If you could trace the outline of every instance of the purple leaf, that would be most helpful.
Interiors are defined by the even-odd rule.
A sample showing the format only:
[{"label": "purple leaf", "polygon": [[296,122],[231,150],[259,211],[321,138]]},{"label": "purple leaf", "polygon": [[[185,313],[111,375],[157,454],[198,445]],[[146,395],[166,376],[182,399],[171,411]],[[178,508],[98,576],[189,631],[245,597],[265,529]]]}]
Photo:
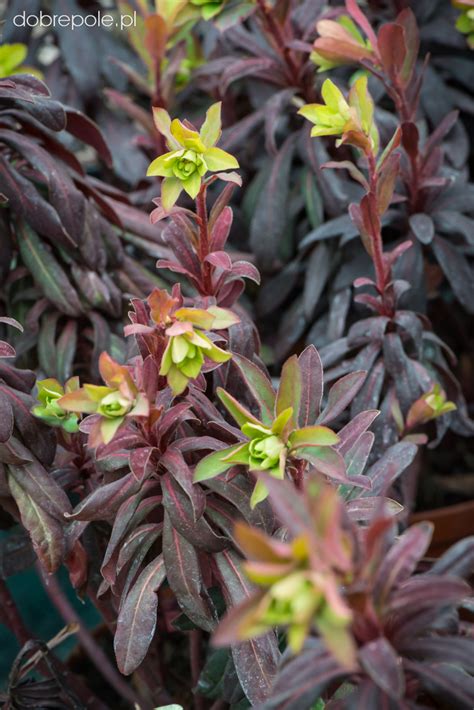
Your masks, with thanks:
[{"label": "purple leaf", "polygon": [[302,427],[314,424],[320,412],[323,390],[323,369],[320,357],[317,350],[313,345],[308,345],[298,358],[301,374],[302,383],[300,408],[299,413],[299,426]]},{"label": "purple leaf", "polygon": [[115,653],[119,670],[126,675],[131,674],[141,663],[145,657],[155,632],[158,602],[157,591],[165,579],[166,573],[163,559],[161,554],[143,570],[122,604],[118,618],[114,641]]},{"label": "purple leaf", "polygon": [[405,680],[400,659],[390,644],[385,638],[381,637],[364,645],[359,650],[358,656],[362,666],[372,679],[374,683],[384,691],[391,697],[396,700],[400,699],[404,695],[405,689]]},{"label": "purple leaf", "polygon": [[375,587],[374,591],[381,603],[387,599],[393,589],[412,575],[416,569],[418,563],[428,549],[433,533],[433,523],[423,522],[412,526],[404,532],[388,552],[378,570],[375,581]]},{"label": "purple leaf", "polygon": [[178,533],[171,523],[168,515],[165,511],[163,533],[163,554],[167,572],[167,580],[176,596],[179,604],[186,615],[197,625],[207,631],[212,631],[216,624],[216,618],[211,608],[210,602],[205,589],[199,562],[199,558],[194,546]]},{"label": "purple leaf", "polygon": [[317,422],[321,424],[325,424],[334,420],[343,412],[353,399],[362,386],[366,378],[366,372],[361,371],[351,373],[343,377],[332,386],[329,391],[327,404],[323,411],[318,418]]},{"label": "purple leaf", "polygon": [[[240,682],[247,697],[253,705],[261,703],[268,697],[276,671],[279,655],[277,640],[274,632],[269,632],[257,638],[237,644],[232,650],[233,659]],[[252,592],[252,587],[243,574],[240,567],[240,558],[234,553],[228,550],[218,554],[215,558],[224,589],[224,594],[229,608],[249,598]]]}]

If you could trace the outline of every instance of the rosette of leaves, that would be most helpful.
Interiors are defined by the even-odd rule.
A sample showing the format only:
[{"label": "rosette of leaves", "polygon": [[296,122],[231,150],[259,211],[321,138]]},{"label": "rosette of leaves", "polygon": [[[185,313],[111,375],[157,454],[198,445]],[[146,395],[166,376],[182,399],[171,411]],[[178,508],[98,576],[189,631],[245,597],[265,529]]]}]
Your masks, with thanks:
[{"label": "rosette of leaves", "polygon": [[344,508],[336,490],[314,479],[306,487],[308,510],[302,510],[301,532],[289,542],[271,538],[260,531],[238,523],[235,530],[237,542],[247,561],[242,564],[243,573],[257,586],[251,598],[228,612],[213,637],[213,644],[222,645],[255,637],[276,625],[282,627],[288,626],[287,641],[294,654],[300,652],[308,635],[316,628],[327,647],[342,666],[351,669],[355,666],[355,647],[350,630],[353,615],[341,592],[344,583],[352,577],[352,540],[343,527]]},{"label": "rosette of leaves", "polygon": [[172,119],[164,109],[157,108],[153,110],[154,121],[157,128],[164,137],[169,151],[154,159],[148,168],[147,176],[159,176],[163,178],[161,186],[161,202],[166,213],[172,209],[183,190],[194,200],[201,190],[203,179],[208,171],[216,173],[215,178],[240,181],[236,175],[220,172],[239,167],[238,161],[230,154],[215,145],[221,136],[221,102],[212,105],[208,110],[203,124],[199,132],[187,121],[183,123],[178,119]]},{"label": "rosette of leaves", "polygon": [[[334,521],[323,516],[324,524],[315,514],[318,508],[308,489],[303,495],[289,490],[288,483],[269,480],[272,504],[288,532],[288,544],[298,546],[302,537],[315,535],[322,542],[325,530],[331,529],[329,549],[349,552],[349,574],[346,583],[338,588],[352,616],[349,627],[354,655],[351,667],[345,667],[338,657],[340,646],[328,643],[328,628],[318,629],[319,618],[314,616],[311,636],[300,653],[286,651],[270,696],[261,706],[267,710],[288,706],[309,710],[319,698],[330,708],[376,709],[384,706],[423,708],[429,703],[469,709],[474,701],[472,623],[461,621],[460,614],[469,601],[471,587],[465,580],[472,572],[474,561],[474,540],[469,538],[458,543],[427,569],[422,559],[427,550],[433,531],[431,523],[418,523],[396,537],[393,517],[385,515],[382,508],[369,519],[367,527],[357,529],[350,524],[339,500],[339,512]],[[259,534],[252,531],[245,535],[244,548],[250,560],[243,567],[267,586],[272,572],[291,575],[291,566],[284,570],[275,549]],[[255,600],[261,592],[255,591],[251,601],[232,611],[217,633],[217,641],[228,642],[240,637],[253,623],[253,636],[259,633],[258,621],[263,618],[265,606],[256,607]],[[305,607],[290,603],[281,615],[283,625],[297,624],[303,617]],[[319,570],[328,552],[326,547],[309,559],[310,569]],[[346,520],[341,530],[335,521]],[[353,543],[343,543],[348,534]],[[278,606],[273,618],[277,624]]]},{"label": "rosette of leaves", "polygon": [[[18,318],[28,325],[27,332],[15,341],[18,354],[35,366],[38,362],[43,371],[63,382],[71,375],[76,357],[84,363],[84,369],[97,376],[97,361],[101,348],[113,346],[119,353],[123,346],[117,334],[123,311],[122,292],[144,295],[161,281],[133,259],[133,247],[125,251],[124,243],[134,243],[155,256],[167,256],[167,250],[159,247],[159,230],[149,228],[146,216],[129,205],[123,195],[117,190],[105,193],[102,184],[86,176],[83,166],[62,141],[67,137],[79,139],[96,150],[103,160],[110,164],[111,156],[99,130],[92,121],[74,109],[67,108],[51,98],[45,84],[26,74],[0,80],[0,186],[4,207],[1,212],[0,267],[2,278],[9,277],[2,294],[8,314]],[[79,331],[87,335],[83,342],[78,342]]]},{"label": "rosette of leaves", "polygon": [[[218,397],[241,429],[231,428],[235,441],[229,448],[220,447],[199,462],[195,469],[195,480],[213,488],[216,482],[223,486],[232,481],[233,475],[243,467],[250,472],[251,481],[262,471],[277,479],[288,478],[298,486],[304,478],[319,474],[327,477],[347,500],[363,499],[367,509],[376,504],[379,496],[390,487],[412,461],[417,451],[416,445],[408,439],[392,446],[366,470],[366,466],[374,443],[374,433],[368,431],[378,414],[376,410],[360,411],[348,422],[345,412],[350,403],[355,401],[364,384],[366,373],[362,371],[347,374],[333,384],[323,400],[323,370],[319,354],[313,346],[308,346],[300,356],[293,356],[283,365],[279,387],[277,392],[263,369],[245,357],[234,355],[232,365],[239,373],[234,377],[229,377],[230,391],[217,390]],[[254,506],[267,495],[266,482],[258,478],[250,504]],[[392,468],[392,463],[398,458],[397,464]],[[330,423],[337,433],[328,428]]]}]

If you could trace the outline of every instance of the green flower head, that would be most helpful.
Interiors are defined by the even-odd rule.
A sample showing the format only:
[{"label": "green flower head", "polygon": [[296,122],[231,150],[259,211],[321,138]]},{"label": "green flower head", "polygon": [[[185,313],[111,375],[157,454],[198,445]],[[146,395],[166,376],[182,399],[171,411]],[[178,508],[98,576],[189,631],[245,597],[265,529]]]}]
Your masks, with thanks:
[{"label": "green flower head", "polygon": [[81,388],[65,394],[59,401],[59,405],[68,411],[93,415],[97,416],[95,422],[89,433],[89,444],[94,447],[110,442],[127,417],[147,417],[149,413],[149,404],[144,394],[138,390],[130,374],[128,368],[115,362],[107,353],[103,352],[99,359],[99,369],[106,386],[86,384]]},{"label": "green flower head", "polygon": [[222,9],[224,5],[227,0],[190,0],[191,5],[198,7],[204,20],[208,20],[211,19],[219,13]]},{"label": "green flower head", "polygon": [[[274,478],[284,479],[287,461],[314,459],[314,453],[318,457],[325,458],[327,449],[339,442],[338,436],[329,428],[318,425],[300,428],[295,425],[294,411],[292,407],[285,408],[278,412],[272,423],[267,425],[258,420],[231,395],[221,388],[217,388],[217,393],[222,403],[239,425],[245,440],[228,448],[210,454],[201,460],[196,467],[194,481],[204,481],[217,475],[236,465],[246,465],[251,472],[265,471]],[[251,507],[254,507],[268,496],[268,488],[260,477],[256,482],[251,498]]]},{"label": "green flower head", "polygon": [[66,411],[59,403],[60,398],[67,393],[71,393],[79,390],[79,377],[73,377],[67,381],[64,387],[54,378],[37,381],[38,392],[37,397],[39,404],[32,408],[32,413],[49,425],[63,428],[66,432],[71,433],[77,432],[79,428],[77,415]]},{"label": "green flower head", "polygon": [[168,211],[173,207],[183,190],[193,199],[197,196],[202,184],[202,179],[208,171],[217,172],[229,170],[240,167],[237,160],[230,154],[215,146],[221,134],[221,103],[215,103],[207,112],[205,121],[199,133],[187,123],[183,123],[177,119],[172,120],[167,112],[160,107],[153,110],[155,124],[158,130],[165,138],[170,151],[155,159],[148,168],[147,175],[163,177],[161,197],[164,210]]},{"label": "green flower head", "polygon": [[326,79],[322,86],[322,97],[325,104],[309,104],[301,108],[298,113],[315,124],[311,131],[311,136],[315,137],[333,135],[342,137],[336,144],[349,143],[363,150],[374,154],[378,152],[379,142],[378,131],[373,119],[374,107],[372,99],[367,88],[367,76],[358,77],[351,89],[347,100],[339,89],[330,79]]},{"label": "green flower head", "polygon": [[175,395],[181,394],[187,386],[189,381],[197,377],[201,371],[206,359],[219,364],[227,361],[231,358],[231,354],[215,345],[203,330],[207,331],[225,329],[238,322],[237,317],[230,311],[216,307],[211,307],[207,310],[192,308],[180,308],[173,313],[173,323],[166,329],[165,334],[169,339],[162,360],[160,371],[160,375],[166,376],[169,385]]},{"label": "green flower head", "polygon": [[456,405],[447,399],[446,394],[437,382],[431,389],[431,390],[420,397],[417,401],[413,403],[408,412],[406,422],[406,429],[412,429],[417,426],[424,424],[457,409]]}]

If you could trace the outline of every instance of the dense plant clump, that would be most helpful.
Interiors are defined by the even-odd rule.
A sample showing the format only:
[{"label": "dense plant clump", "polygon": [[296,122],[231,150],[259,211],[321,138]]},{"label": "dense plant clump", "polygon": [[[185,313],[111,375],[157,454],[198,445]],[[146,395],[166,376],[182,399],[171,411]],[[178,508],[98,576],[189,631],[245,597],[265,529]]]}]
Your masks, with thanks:
[{"label": "dense plant clump", "polygon": [[[409,521],[434,454],[451,466],[472,460],[472,352],[474,193],[470,172],[473,101],[464,72],[472,74],[472,2],[339,1],[326,5],[318,0],[118,0],[112,10],[94,2],[35,2],[35,12],[73,14],[80,25],[73,32],[52,22],[37,33],[12,21],[25,8],[15,0],[7,8],[0,58],[0,402],[0,620],[15,636],[20,649],[1,697],[5,707],[283,709],[473,708],[474,700],[472,575],[474,571],[474,536],[462,538],[435,561],[429,551],[434,525]],[[5,580],[33,566],[66,625],[53,639],[36,640],[25,625]],[[103,619],[102,637],[91,636],[54,577],[63,568],[77,597],[90,601]],[[85,659],[64,661],[55,648],[76,633]],[[110,11],[116,30],[85,24]]]}]

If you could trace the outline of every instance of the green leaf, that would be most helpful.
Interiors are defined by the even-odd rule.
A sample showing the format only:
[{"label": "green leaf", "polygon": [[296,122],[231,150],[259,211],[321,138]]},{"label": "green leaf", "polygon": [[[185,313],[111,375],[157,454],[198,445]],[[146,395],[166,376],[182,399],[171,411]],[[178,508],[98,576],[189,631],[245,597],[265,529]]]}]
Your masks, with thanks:
[{"label": "green leaf", "polygon": [[222,102],[217,102],[208,109],[205,120],[200,131],[200,135],[203,143],[208,147],[214,146],[217,142],[221,133],[221,110]]},{"label": "green leaf", "polygon": [[333,446],[339,442],[339,437],[330,429],[328,427],[315,425],[317,426],[310,426],[295,430],[289,435],[289,443],[292,449],[297,449],[301,447],[324,446]]},{"label": "green leaf", "polygon": [[281,377],[276,400],[275,410],[277,415],[289,408],[293,408],[292,421],[294,427],[298,425],[300,407],[302,391],[302,375],[297,355],[293,355],[284,363],[281,373]]},{"label": "green leaf", "polygon": [[234,465],[232,462],[224,461],[222,459],[237,451],[243,445],[240,443],[235,445],[212,453],[202,459],[196,466],[194,474],[194,482],[200,482],[214,477],[226,471]]},{"label": "green leaf", "polygon": [[240,355],[234,354],[233,360],[243,375],[246,385],[260,407],[261,420],[264,425],[271,426],[274,418],[275,393],[270,380],[263,370],[246,358]]}]

